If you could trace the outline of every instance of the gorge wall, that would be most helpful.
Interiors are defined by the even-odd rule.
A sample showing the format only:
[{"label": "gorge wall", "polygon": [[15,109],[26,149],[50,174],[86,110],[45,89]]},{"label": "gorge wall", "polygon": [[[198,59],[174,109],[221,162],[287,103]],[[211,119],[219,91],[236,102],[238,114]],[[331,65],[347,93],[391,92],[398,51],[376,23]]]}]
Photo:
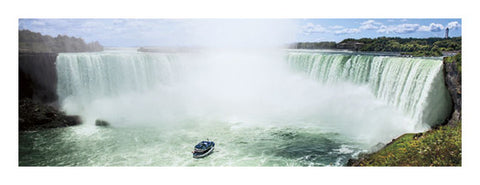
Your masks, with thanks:
[{"label": "gorge wall", "polygon": [[452,99],[453,105],[453,112],[451,116],[451,118],[448,122],[449,125],[453,125],[457,123],[459,121],[461,121],[461,109],[462,103],[461,96],[462,98],[461,81],[461,57],[460,59],[461,54],[458,55],[453,57],[446,57],[443,59],[445,78],[445,83]]},{"label": "gorge wall", "polygon": [[58,97],[56,92],[57,86],[57,74],[55,64],[58,53],[19,53],[19,99],[29,98],[37,102],[48,104],[53,103],[57,100]]}]

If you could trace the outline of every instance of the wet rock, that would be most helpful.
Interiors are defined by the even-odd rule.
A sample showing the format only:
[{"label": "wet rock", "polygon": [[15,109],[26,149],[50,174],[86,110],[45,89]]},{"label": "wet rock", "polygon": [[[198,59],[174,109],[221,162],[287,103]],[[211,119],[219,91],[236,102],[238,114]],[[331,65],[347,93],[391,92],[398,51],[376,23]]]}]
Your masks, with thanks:
[{"label": "wet rock", "polygon": [[72,126],[80,124],[81,120],[79,116],[71,116],[67,115],[63,112],[58,110],[54,107],[36,102],[28,98],[19,100],[19,131],[29,131],[40,130],[50,128],[54,128]]},{"label": "wet rock", "polygon": [[106,127],[111,125],[106,121],[104,120],[98,119],[95,121],[95,125],[98,126]]}]

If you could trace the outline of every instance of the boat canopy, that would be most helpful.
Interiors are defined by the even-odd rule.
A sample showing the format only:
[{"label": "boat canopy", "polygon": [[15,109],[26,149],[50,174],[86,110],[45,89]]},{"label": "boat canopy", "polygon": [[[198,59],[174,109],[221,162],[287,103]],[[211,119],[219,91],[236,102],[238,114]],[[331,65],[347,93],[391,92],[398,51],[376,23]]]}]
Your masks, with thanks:
[{"label": "boat canopy", "polygon": [[203,141],[199,143],[194,147],[197,149],[206,149],[212,145],[212,142],[210,141]]}]

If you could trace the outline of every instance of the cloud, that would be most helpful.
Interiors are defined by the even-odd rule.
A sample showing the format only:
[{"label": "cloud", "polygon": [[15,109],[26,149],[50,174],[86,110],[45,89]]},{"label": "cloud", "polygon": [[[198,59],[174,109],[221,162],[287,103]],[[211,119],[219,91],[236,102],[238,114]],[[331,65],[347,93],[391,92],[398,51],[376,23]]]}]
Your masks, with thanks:
[{"label": "cloud", "polygon": [[348,34],[359,33],[361,30],[357,28],[345,28],[344,26],[338,25],[328,26],[328,28],[318,24],[308,23],[307,24],[301,27],[301,32],[307,35],[308,35],[312,33],[333,33],[339,35],[344,34]]},{"label": "cloud", "polygon": [[461,28],[461,24],[459,23],[457,22],[459,21],[455,21],[448,23],[448,25],[446,27],[452,30],[459,29]]},{"label": "cloud", "polygon": [[307,35],[311,34],[312,33],[333,33],[339,35],[344,34],[348,34],[359,33],[361,30],[357,28],[345,28],[345,27],[340,25],[328,26],[328,29],[325,27],[321,25],[311,23],[307,23],[306,25],[302,27],[301,32],[302,32]]},{"label": "cloud", "polygon": [[335,31],[334,33],[338,35],[345,34],[349,34],[358,33],[362,30],[355,28],[346,28],[344,29]]},{"label": "cloud", "polygon": [[312,23],[306,23],[308,24],[302,27],[302,31],[306,34],[317,33],[325,33],[329,31],[324,27],[320,25],[316,25]]},{"label": "cloud", "polygon": [[32,21],[31,25],[36,26],[44,26],[47,24],[45,22],[37,20],[33,20],[35,21]]},{"label": "cloud", "polygon": [[418,31],[436,32],[439,32],[444,30],[444,26],[441,24],[432,23],[428,26],[423,25],[419,27]]},{"label": "cloud", "polygon": [[336,25],[332,26],[329,26],[329,29],[340,29],[344,28],[344,26]]},{"label": "cloud", "polygon": [[383,27],[383,24],[375,21],[373,20],[368,20],[364,22],[363,22],[359,28],[359,29],[364,30],[374,30],[379,29],[382,25]]},{"label": "cloud", "polygon": [[[408,23],[404,23],[391,25],[386,25],[381,22],[374,20],[367,20],[360,23],[360,26],[356,28],[346,28],[343,26],[337,25],[325,27],[311,23],[308,23],[301,29],[304,34],[308,35],[312,33],[332,33],[337,35],[348,34],[354,34],[359,33],[366,30],[374,30],[378,33],[392,34],[404,34],[413,33],[418,31],[429,32],[440,32],[447,28],[443,25],[438,23],[431,23],[428,25],[424,25]],[[447,27],[451,29],[456,29],[460,28],[460,24],[456,21],[449,23]],[[407,21],[406,19],[397,20],[401,22]]]},{"label": "cloud", "polygon": [[412,33],[416,31],[420,28],[420,25],[418,24],[402,24],[398,25],[392,25],[388,26],[382,25],[377,31],[377,32],[382,33],[395,33],[399,34]]}]

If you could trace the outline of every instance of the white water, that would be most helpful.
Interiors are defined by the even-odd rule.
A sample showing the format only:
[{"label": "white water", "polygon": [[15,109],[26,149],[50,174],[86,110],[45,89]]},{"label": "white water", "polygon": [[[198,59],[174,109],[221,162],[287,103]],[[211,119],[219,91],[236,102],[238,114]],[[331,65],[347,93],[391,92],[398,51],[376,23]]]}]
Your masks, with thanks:
[{"label": "white water", "polygon": [[415,121],[414,125],[416,130],[421,130],[442,122],[450,114],[452,105],[450,97],[444,84],[443,65],[441,60],[435,59],[410,58],[362,55],[353,55],[331,54],[293,52],[288,55],[288,61],[292,67],[297,69],[306,73],[312,78],[321,81],[325,84],[333,84],[345,81],[352,82],[359,85],[367,85],[375,96],[376,98],[396,107]]},{"label": "white water", "polygon": [[[185,54],[138,53],[134,51],[90,53],[60,54],[57,59],[58,83],[58,92],[62,106],[67,113],[81,115],[84,121],[82,127],[74,127],[68,140],[78,142],[86,141],[85,137],[107,138],[108,142],[94,141],[106,146],[118,139],[122,141],[119,147],[138,149],[138,143],[121,137],[142,138],[145,147],[155,145],[144,149],[161,151],[167,145],[170,150],[154,157],[146,154],[152,163],[145,163],[144,159],[116,161],[107,164],[87,156],[89,163],[81,162],[80,165],[195,165],[186,150],[202,139],[210,138],[221,144],[217,148],[225,152],[197,165],[233,166],[280,165],[343,165],[349,157],[380,142],[386,142],[404,133],[421,131],[445,118],[451,106],[448,95],[443,84],[441,60],[374,56],[362,56],[321,53],[308,53],[265,50],[259,51],[228,51],[216,50]],[[105,119],[113,126],[104,130],[93,127],[95,119]],[[113,151],[87,151],[92,152],[106,152],[104,157],[118,155],[124,158],[136,154]]]}]

